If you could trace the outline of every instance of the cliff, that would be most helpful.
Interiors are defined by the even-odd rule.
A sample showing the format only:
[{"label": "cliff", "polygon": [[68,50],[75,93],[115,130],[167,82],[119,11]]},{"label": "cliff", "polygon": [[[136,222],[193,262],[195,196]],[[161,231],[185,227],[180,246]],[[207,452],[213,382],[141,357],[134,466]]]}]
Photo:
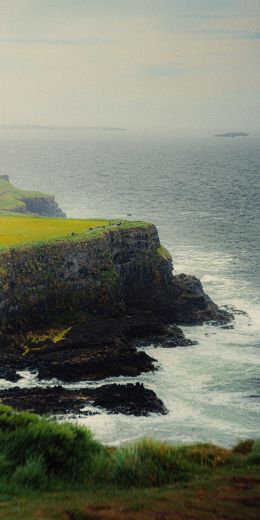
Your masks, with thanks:
[{"label": "cliff", "polygon": [[9,212],[34,214],[42,216],[61,217],[66,217],[65,213],[59,208],[54,196],[38,192],[20,190],[11,184],[7,175],[0,175],[0,211]]},{"label": "cliff", "polygon": [[[205,293],[199,281],[194,277],[183,275],[173,276],[171,255],[160,243],[157,229],[154,225],[141,222],[62,220],[22,217],[10,217],[2,216],[2,220],[7,234],[0,237],[3,243],[0,259],[0,377],[13,381],[19,380],[21,370],[37,371],[38,378],[44,380],[52,378],[67,382],[87,380],[99,380],[113,376],[135,376],[145,372],[157,370],[154,361],[144,350],[137,349],[140,344],[144,346],[146,342],[169,347],[183,346],[193,344],[176,325],[182,323],[201,323],[206,320],[221,322],[229,321],[231,316],[218,308]],[[36,387],[25,393],[18,387],[0,393],[0,402],[10,398],[13,405],[19,408],[51,413],[64,413],[76,410],[75,398],[80,408],[89,402],[117,412],[143,414],[168,412],[154,393],[137,384],[131,386],[113,385],[108,393],[107,386],[100,387],[101,397],[88,388],[76,394],[59,386],[51,396],[47,388],[40,393]],[[17,227],[22,228],[22,236],[17,235]]]},{"label": "cliff", "polygon": [[0,254],[0,323],[14,323],[25,326],[34,326],[41,325],[61,316],[68,316],[79,311],[115,316],[125,314],[128,308],[137,308],[151,311],[176,323],[199,322],[209,319],[221,319],[222,313],[205,294],[199,281],[192,277],[172,275],[172,258],[161,245],[156,227],[151,224],[133,222],[108,226],[101,230],[101,235],[94,230],[86,235],[72,233],[73,237],[66,239],[26,247],[9,249]]}]

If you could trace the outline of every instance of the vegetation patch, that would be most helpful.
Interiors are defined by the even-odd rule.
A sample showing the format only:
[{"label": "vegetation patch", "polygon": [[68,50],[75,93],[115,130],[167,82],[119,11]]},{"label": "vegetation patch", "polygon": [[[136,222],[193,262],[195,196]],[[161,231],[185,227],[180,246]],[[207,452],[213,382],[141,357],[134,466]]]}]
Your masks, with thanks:
[{"label": "vegetation patch", "polygon": [[93,439],[91,432],[87,429],[78,427],[71,424],[58,424],[52,421],[42,419],[36,415],[25,412],[17,413],[12,408],[0,405],[0,443],[1,447],[0,470],[1,477],[7,484],[12,482],[27,487],[48,487],[51,481],[54,486],[56,481],[69,482],[80,482],[83,478],[86,483],[92,474],[95,466],[95,458],[104,448]]},{"label": "vegetation patch", "polygon": [[169,251],[163,246],[161,245],[157,250],[157,254],[166,260],[167,260],[171,259],[171,255]]},{"label": "vegetation patch", "polygon": [[101,272],[99,276],[99,278],[102,283],[107,282],[113,282],[117,280],[118,278],[118,274],[114,266],[113,265],[110,269],[106,269]]},{"label": "vegetation patch", "polygon": [[252,467],[260,463],[260,441],[253,442],[251,451],[245,455],[236,455],[233,451],[209,444],[200,444],[188,446],[174,446],[147,439],[114,449],[106,448],[96,441],[88,429],[70,424],[59,424],[53,421],[41,418],[34,414],[14,411],[11,407],[0,405],[0,443],[1,447],[0,464],[0,489],[10,491],[24,488],[31,489],[55,489],[70,485],[81,488],[87,486],[115,486],[121,489],[159,487],[175,483],[180,483],[211,475],[220,467],[227,472],[244,469],[246,473]]},{"label": "vegetation patch", "polygon": [[29,332],[27,335],[27,339],[34,343],[40,343],[43,341],[50,340],[54,343],[57,343],[63,340],[71,329],[71,327],[69,327],[65,329],[50,329],[47,333],[43,334],[38,334],[34,332]]},{"label": "vegetation patch", "polygon": [[51,341],[55,344],[65,339],[67,334],[71,330],[71,326],[66,328],[57,328],[49,329],[45,334],[29,331],[27,334],[25,340],[27,344],[24,346],[23,355],[28,354],[32,350],[41,350],[45,348],[47,341]]}]

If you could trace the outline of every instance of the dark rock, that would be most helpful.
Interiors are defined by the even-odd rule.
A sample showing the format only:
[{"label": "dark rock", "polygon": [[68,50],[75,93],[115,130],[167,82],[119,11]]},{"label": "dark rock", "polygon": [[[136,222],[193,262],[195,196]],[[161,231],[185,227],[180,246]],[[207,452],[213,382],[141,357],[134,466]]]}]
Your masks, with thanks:
[{"label": "dark rock", "polygon": [[170,291],[171,299],[170,307],[175,323],[199,324],[208,321],[213,321],[219,323],[225,323],[232,320],[232,314],[220,309],[210,298],[205,292],[199,279],[193,276],[181,274],[173,277]]},{"label": "dark rock", "polygon": [[4,404],[11,406],[20,410],[28,410],[42,414],[57,414],[78,413],[89,414],[82,409],[88,405],[94,405],[98,407],[104,408],[111,413],[116,413],[131,414],[139,416],[151,413],[166,414],[167,410],[161,401],[152,390],[147,389],[141,384],[132,384],[120,385],[114,384],[108,385],[104,385],[98,388],[85,388],[74,390],[69,390],[59,386],[48,388],[41,388],[37,387],[28,389],[23,389],[16,387],[6,390],[0,391],[0,401]]},{"label": "dark rock", "polygon": [[25,211],[27,213],[31,213],[36,214],[42,216],[54,217],[65,218],[66,214],[60,209],[57,202],[56,202],[54,197],[50,196],[39,196],[37,197],[30,197],[22,199],[26,206]]},{"label": "dark rock", "polygon": [[115,376],[127,376],[134,377],[141,373],[155,370],[153,363],[154,360],[144,352],[138,352],[134,349],[126,349],[109,345],[93,349],[89,348],[79,350],[67,351],[64,356],[64,350],[61,354],[57,351],[35,359],[30,368],[38,368],[38,375],[40,379],[48,379],[53,377],[66,382],[72,382],[84,380],[97,380]]},{"label": "dark rock", "polygon": [[16,382],[21,379],[21,376],[17,373],[15,368],[10,366],[4,366],[0,368],[0,379],[2,379],[6,380],[10,382]]},{"label": "dark rock", "polygon": [[[156,316],[166,323],[184,324],[196,324],[204,321],[229,322],[232,314],[219,308],[205,293],[199,280],[192,276],[182,275],[172,276],[172,259],[161,247],[156,227],[150,224],[140,227],[134,226],[129,229],[122,226],[105,230],[103,238],[85,239],[79,238],[79,242],[66,240],[24,250],[14,249],[1,254],[4,276],[0,283],[0,327],[7,323],[17,329],[26,328],[46,327],[50,321],[79,312],[95,313],[101,316],[120,317],[131,314],[131,308],[139,309],[140,315],[145,311],[152,311],[154,321]],[[147,336],[148,320],[141,321],[134,325],[139,328],[135,335]]]},{"label": "dark rock", "polygon": [[186,338],[182,330],[178,327],[174,325],[169,325],[165,330],[164,334],[150,335],[144,339],[135,341],[135,346],[142,347],[147,347],[153,345],[154,347],[158,347],[169,348],[189,346],[197,344],[197,341],[189,340],[191,339]]},{"label": "dark rock", "polygon": [[158,318],[149,315],[143,317],[139,315],[113,319],[90,316],[72,327],[64,339],[56,343],[47,340],[42,348],[37,350],[38,344],[34,345],[29,353],[25,356],[28,367],[38,370],[39,378],[43,379],[55,377],[63,381],[71,382],[88,379],[95,380],[113,376],[136,376],[141,373],[155,370],[154,359],[150,357],[144,352],[138,352],[132,339],[148,332],[164,330],[164,326]]},{"label": "dark rock", "polygon": [[233,318],[232,313],[225,310],[221,310],[210,298],[205,292],[199,279],[193,276],[181,274],[173,276],[167,287],[158,294],[150,298],[148,302],[142,302],[144,307],[148,308],[160,316],[162,316],[170,322],[177,324],[187,324],[192,325],[201,324],[204,322],[213,321],[218,324],[229,323]]},{"label": "dark rock", "polygon": [[24,365],[22,355],[22,350],[15,342],[14,337],[2,334],[0,334],[0,379],[5,379],[9,381],[14,382],[18,381],[20,378],[16,371],[22,369]]},{"label": "dark rock", "polygon": [[149,413],[166,414],[167,410],[161,401],[152,390],[146,389],[140,382],[135,384],[119,385],[115,384],[107,385],[95,389],[95,405],[106,408],[113,413],[119,413],[139,415],[148,415]]},{"label": "dark rock", "polygon": [[40,379],[56,378],[63,381],[70,382],[89,379],[96,380],[114,376],[136,376],[141,373],[155,370],[154,362],[155,360],[142,351],[138,351],[135,345],[135,338],[157,333],[163,333],[165,326],[160,320],[149,313],[139,313],[116,319],[94,316],[89,316],[74,324],[63,339],[55,343],[50,339],[44,339],[40,341],[29,340],[25,335],[9,336],[2,336],[2,347],[0,351],[0,376],[4,377],[12,371],[26,369],[37,371]]}]

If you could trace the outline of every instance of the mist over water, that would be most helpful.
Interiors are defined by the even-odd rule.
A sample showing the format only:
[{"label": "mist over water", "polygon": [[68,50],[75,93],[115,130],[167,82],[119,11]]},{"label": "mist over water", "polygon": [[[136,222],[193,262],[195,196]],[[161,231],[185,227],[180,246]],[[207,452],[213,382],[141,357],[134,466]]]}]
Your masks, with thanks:
[{"label": "mist over water", "polygon": [[[24,132],[0,131],[0,173],[10,175],[11,181],[19,187],[55,193],[58,202],[69,217],[112,217],[140,219],[154,222],[159,230],[161,241],[171,251],[176,272],[184,272],[197,275],[202,281],[206,290],[219,305],[229,304],[246,311],[247,315],[237,314],[233,329],[208,325],[184,328],[186,335],[199,342],[196,346],[165,349],[152,345],[146,351],[158,360],[159,371],[135,378],[112,378],[105,382],[123,382],[140,381],[157,393],[169,410],[169,415],[138,418],[103,413],[78,420],[91,428],[102,441],[113,444],[146,435],[173,442],[211,441],[230,446],[239,439],[259,436],[260,362],[259,354],[260,340],[260,242],[259,238],[260,224],[259,182],[260,164],[259,137],[228,139],[202,138],[146,138],[129,133],[30,131]],[[36,380],[26,373],[22,385],[33,386]],[[0,387],[6,387],[7,383],[0,380]],[[84,387],[94,383],[84,382]]]}]

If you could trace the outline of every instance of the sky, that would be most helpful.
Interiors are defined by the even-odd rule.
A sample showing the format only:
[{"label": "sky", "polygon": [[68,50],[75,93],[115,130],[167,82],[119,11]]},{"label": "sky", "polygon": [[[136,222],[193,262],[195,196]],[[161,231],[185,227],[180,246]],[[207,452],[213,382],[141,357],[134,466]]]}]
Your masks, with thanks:
[{"label": "sky", "polygon": [[9,125],[106,126],[119,127],[146,132],[197,133],[240,131],[260,133],[260,0],[0,0],[0,125]]}]

